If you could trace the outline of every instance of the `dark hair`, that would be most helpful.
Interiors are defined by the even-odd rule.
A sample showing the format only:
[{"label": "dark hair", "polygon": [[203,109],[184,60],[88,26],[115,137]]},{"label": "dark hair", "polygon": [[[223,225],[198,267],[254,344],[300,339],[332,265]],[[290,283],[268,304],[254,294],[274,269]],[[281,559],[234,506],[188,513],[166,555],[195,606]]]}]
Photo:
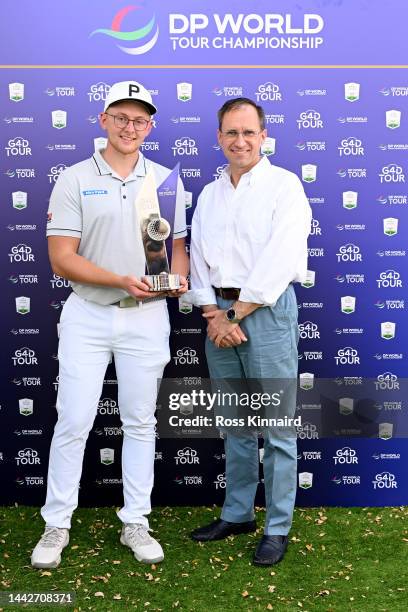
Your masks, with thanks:
[{"label": "dark hair", "polygon": [[260,124],[261,130],[265,130],[265,114],[263,108],[255,103],[254,101],[248,98],[241,97],[232,99],[225,102],[218,112],[219,129],[221,130],[222,124],[223,119],[226,113],[239,108],[246,105],[252,106],[257,112]]}]

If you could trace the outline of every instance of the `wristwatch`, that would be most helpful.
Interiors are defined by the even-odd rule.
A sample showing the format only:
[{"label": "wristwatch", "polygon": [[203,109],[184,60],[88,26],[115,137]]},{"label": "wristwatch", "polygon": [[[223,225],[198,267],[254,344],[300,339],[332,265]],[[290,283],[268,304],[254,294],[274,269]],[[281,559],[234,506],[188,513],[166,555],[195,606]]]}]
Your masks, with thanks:
[{"label": "wristwatch", "polygon": [[231,307],[225,311],[225,315],[227,320],[231,323],[240,323],[242,319],[238,318],[236,312],[234,308]]}]

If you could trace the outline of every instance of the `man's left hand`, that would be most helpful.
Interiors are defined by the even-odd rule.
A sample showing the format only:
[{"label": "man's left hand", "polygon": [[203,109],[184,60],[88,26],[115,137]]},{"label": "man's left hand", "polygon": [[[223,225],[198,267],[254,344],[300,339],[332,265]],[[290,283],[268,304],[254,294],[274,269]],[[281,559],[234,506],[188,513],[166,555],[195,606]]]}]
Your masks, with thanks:
[{"label": "man's left hand", "polygon": [[207,330],[207,334],[210,340],[219,348],[225,348],[238,345],[247,341],[246,337],[238,323],[231,323],[226,318],[226,311],[221,309],[215,310],[203,314],[203,317],[207,319],[208,325]]},{"label": "man's left hand", "polygon": [[180,281],[180,285],[179,289],[175,290],[171,290],[166,293],[167,297],[172,297],[177,298],[179,297],[188,291],[188,282],[185,276],[180,275],[179,277]]}]

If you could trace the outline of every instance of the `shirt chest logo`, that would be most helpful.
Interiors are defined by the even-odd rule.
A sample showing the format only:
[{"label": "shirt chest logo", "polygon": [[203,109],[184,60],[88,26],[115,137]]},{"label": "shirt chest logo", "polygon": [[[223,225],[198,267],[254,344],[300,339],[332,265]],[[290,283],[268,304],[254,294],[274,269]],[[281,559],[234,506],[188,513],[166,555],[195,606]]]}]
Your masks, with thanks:
[{"label": "shirt chest logo", "polygon": [[99,189],[89,189],[87,190],[83,190],[82,193],[83,196],[107,195],[108,193],[108,191],[107,190]]}]

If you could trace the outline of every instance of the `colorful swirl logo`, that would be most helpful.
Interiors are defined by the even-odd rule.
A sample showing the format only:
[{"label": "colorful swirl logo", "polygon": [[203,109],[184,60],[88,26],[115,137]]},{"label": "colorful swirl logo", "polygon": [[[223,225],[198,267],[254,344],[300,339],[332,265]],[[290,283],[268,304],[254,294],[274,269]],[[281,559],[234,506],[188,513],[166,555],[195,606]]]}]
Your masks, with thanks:
[{"label": "colorful swirl logo", "polygon": [[[103,34],[120,41],[125,41],[129,42],[140,41],[138,45],[134,47],[127,47],[117,44],[118,48],[127,54],[136,55],[141,55],[146,53],[152,49],[158,40],[159,32],[159,28],[156,22],[155,14],[146,25],[136,30],[128,32],[121,31],[122,20],[130,13],[143,7],[137,6],[126,6],[117,12],[113,19],[110,29],[101,28],[93,31],[90,35],[91,37],[97,34]],[[146,42],[142,41],[151,35],[151,37]]]}]

